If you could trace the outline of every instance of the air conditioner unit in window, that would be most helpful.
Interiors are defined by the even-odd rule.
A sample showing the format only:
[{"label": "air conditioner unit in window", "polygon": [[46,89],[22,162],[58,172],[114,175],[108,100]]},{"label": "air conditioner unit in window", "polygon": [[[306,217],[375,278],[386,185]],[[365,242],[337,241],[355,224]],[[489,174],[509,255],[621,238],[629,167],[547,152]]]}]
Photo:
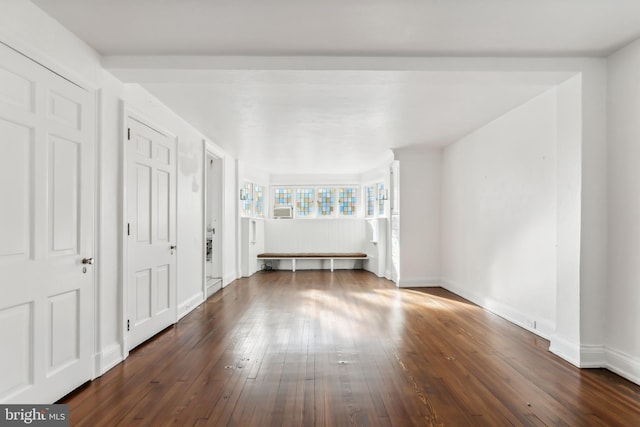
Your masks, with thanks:
[{"label": "air conditioner unit in window", "polygon": [[276,219],[288,218],[292,218],[293,216],[293,207],[291,206],[275,206],[274,209],[273,217]]}]

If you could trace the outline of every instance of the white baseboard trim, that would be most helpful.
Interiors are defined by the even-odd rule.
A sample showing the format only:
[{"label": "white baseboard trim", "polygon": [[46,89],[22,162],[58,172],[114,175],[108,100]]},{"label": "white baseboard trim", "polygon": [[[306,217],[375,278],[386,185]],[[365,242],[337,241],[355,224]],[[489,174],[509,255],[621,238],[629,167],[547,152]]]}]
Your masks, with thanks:
[{"label": "white baseboard trim", "polygon": [[407,279],[401,278],[397,284],[398,287],[403,288],[408,288],[413,287],[417,288],[424,287],[440,287],[440,279],[432,277],[426,277],[422,278],[409,278]]},{"label": "white baseboard trim", "polygon": [[210,298],[209,297],[217,292],[222,289],[222,279],[211,279],[208,284],[207,282],[206,293],[206,299]]},{"label": "white baseboard trim", "polygon": [[578,368],[605,368],[635,383],[640,385],[640,358],[628,354],[618,350],[602,345],[594,345],[588,344],[582,345],[554,332],[555,326],[549,322],[537,321],[537,329],[533,329],[526,324],[527,316],[505,305],[469,291],[447,279],[441,279],[442,287],[480,306],[533,333],[550,340],[550,351]]},{"label": "white baseboard trim", "polygon": [[605,350],[606,368],[615,373],[635,383],[640,385],[640,358],[635,357],[619,350],[606,347]]},{"label": "white baseboard trim", "polygon": [[180,320],[204,301],[203,295],[202,291],[197,293],[184,302],[178,306],[178,320]]},{"label": "white baseboard trim", "polygon": [[472,302],[501,317],[545,339],[550,339],[555,329],[555,324],[545,319],[535,319],[535,325],[531,324],[530,318],[534,317],[528,315],[505,304],[468,290],[465,288],[448,279],[441,279],[439,282],[443,288]]},{"label": "white baseboard trim", "polygon": [[224,277],[223,284],[223,288],[227,286],[237,279],[238,277],[236,273],[234,272],[232,272]]},{"label": "white baseboard trim", "polygon": [[551,337],[549,351],[555,354],[575,366],[580,368],[581,349],[579,344],[572,341],[560,335],[556,334]]},{"label": "white baseboard trim", "polygon": [[601,368],[606,367],[606,350],[605,346],[601,345],[587,345],[583,344],[580,348],[580,368]]},{"label": "white baseboard trim", "polygon": [[112,343],[106,347],[98,354],[99,370],[99,376],[101,376],[114,367],[123,361],[122,350],[122,346],[118,343]]},{"label": "white baseboard trim", "polygon": [[363,267],[362,269],[371,273],[375,275],[380,278],[384,277],[384,275],[383,271],[380,270],[370,266],[369,263],[363,263]]},{"label": "white baseboard trim", "polygon": [[[431,283],[437,283],[445,289],[470,301],[499,316],[533,333],[550,340],[550,351],[578,368],[605,368],[635,383],[640,385],[640,359],[619,350],[601,345],[582,345],[554,332],[555,326],[551,322],[536,320],[536,329],[531,328],[526,321],[528,316],[504,304],[478,294],[471,292],[447,279],[433,280],[432,278]],[[416,281],[421,280],[426,283],[426,279],[410,280],[401,279],[399,287],[412,287],[417,286]],[[433,284],[428,286],[438,286]]]}]

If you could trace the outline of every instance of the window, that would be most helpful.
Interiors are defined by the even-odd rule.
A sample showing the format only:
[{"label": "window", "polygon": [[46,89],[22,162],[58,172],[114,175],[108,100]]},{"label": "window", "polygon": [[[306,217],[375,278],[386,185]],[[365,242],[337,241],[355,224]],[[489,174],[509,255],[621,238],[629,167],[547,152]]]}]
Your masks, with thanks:
[{"label": "window", "polygon": [[241,189],[241,212],[242,216],[252,216],[253,194],[253,184],[250,182],[245,182]]},{"label": "window", "polygon": [[338,202],[339,206],[339,216],[355,216],[357,213],[357,188],[351,187],[345,188],[339,188],[339,198]]},{"label": "window", "polygon": [[256,184],[254,186],[254,213],[255,217],[264,218],[264,186]]},{"label": "window", "polygon": [[364,186],[364,202],[365,218],[376,218],[385,216],[386,206],[386,202],[388,198],[387,190],[383,182],[377,182],[379,183],[374,183]]},{"label": "window", "polygon": [[[272,209],[288,206],[295,208],[293,214],[294,218],[316,218],[355,217],[363,214],[358,209],[358,187],[354,186],[335,187],[331,186],[294,186],[290,187],[273,187],[273,205]],[[376,188],[372,185],[372,208],[375,212],[376,200]]]},{"label": "window", "polygon": [[366,200],[366,211],[365,216],[368,217],[372,217],[374,216],[375,194],[374,190],[374,186],[366,186],[365,188]]},{"label": "window", "polygon": [[385,214],[385,202],[388,197],[387,196],[386,187],[385,189],[384,183],[378,183],[377,186],[377,195],[378,211],[378,215],[380,216],[384,216]]},{"label": "window", "polygon": [[335,211],[335,188],[318,188],[317,192],[318,206],[318,216],[322,217],[333,216]]},{"label": "window", "polygon": [[275,188],[275,206],[292,206],[292,193],[293,195],[292,189],[288,188]]},{"label": "window", "polygon": [[264,185],[256,184],[248,181],[244,181],[240,189],[240,215],[244,217],[251,217],[264,218]]},{"label": "window", "polygon": [[296,216],[301,217],[311,217],[314,213],[314,188],[297,188],[296,191]]}]

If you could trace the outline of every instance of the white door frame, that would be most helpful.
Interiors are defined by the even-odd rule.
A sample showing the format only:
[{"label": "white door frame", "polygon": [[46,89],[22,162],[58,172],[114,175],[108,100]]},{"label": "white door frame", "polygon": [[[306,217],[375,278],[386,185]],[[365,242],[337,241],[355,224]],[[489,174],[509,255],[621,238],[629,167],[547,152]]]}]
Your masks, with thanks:
[{"label": "white door frame", "polygon": [[[219,247],[224,248],[225,229],[224,229],[226,217],[225,205],[226,171],[226,157],[225,152],[208,140],[203,139],[203,197],[203,218],[202,231],[203,241],[206,246],[207,223],[208,189],[208,167],[207,162],[208,157],[213,157],[220,160],[222,165],[220,194],[221,208],[220,227],[222,231],[222,238]],[[203,247],[203,265],[202,272],[203,300],[207,300],[206,251]],[[220,250],[220,271],[222,283],[221,286],[224,287],[225,275],[224,254],[224,250]]]},{"label": "white door frame", "polygon": [[[128,311],[128,269],[129,265],[128,258],[127,229],[128,218],[127,187],[128,178],[127,171],[128,157],[127,152],[128,132],[127,119],[131,118],[149,127],[175,141],[176,145],[176,155],[178,150],[178,137],[153,121],[123,100],[120,101],[121,123],[122,127],[120,149],[120,174],[121,178],[120,187],[121,216],[119,225],[120,267],[119,301],[120,337],[123,361],[129,356],[127,325]],[[177,323],[177,304],[173,309],[173,323]],[[174,288],[174,301],[177,301],[177,282]],[[176,243],[178,240],[177,214],[176,216]],[[176,211],[177,213],[178,200],[177,187],[176,190]],[[178,263],[176,259],[176,276],[177,278]],[[177,169],[175,178],[177,180]]]}]

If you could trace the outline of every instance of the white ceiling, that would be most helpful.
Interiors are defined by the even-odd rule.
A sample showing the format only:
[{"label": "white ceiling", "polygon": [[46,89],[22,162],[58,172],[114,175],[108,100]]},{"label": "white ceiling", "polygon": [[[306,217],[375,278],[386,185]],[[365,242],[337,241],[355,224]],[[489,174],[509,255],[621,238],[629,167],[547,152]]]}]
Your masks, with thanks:
[{"label": "white ceiling", "polygon": [[636,0],[203,0],[33,0],[36,4],[53,16],[104,55],[136,54],[241,55],[465,55],[477,56],[522,54],[529,55],[600,55],[608,53],[640,35],[640,2]]},{"label": "white ceiling", "polygon": [[[568,78],[567,73],[495,72],[467,72],[363,69],[357,70],[284,69],[260,68],[259,62],[277,56],[316,58],[325,55],[341,57],[466,56],[604,56],[640,36],[640,1],[634,0],[284,0],[32,0],[38,5],[106,57],[105,65],[124,81],[139,83],[218,144],[241,159],[251,163],[259,161],[265,169],[282,173],[353,173],[374,165],[388,153],[387,149],[419,144],[442,145],[452,142]],[[251,67],[230,69],[209,68],[205,65],[172,70],[171,59],[189,56],[260,56]],[[152,56],[174,55],[155,68],[145,58]]]},{"label": "white ceiling", "polygon": [[282,173],[320,173],[329,170],[334,173],[357,173],[380,164],[390,148],[421,144],[440,146],[456,140],[558,83],[559,77],[554,74],[460,73],[405,71],[217,71],[212,78],[212,83],[183,83],[179,84],[149,83],[144,86],[200,129],[205,130],[210,137],[247,162],[258,163],[267,158],[270,170]]}]

